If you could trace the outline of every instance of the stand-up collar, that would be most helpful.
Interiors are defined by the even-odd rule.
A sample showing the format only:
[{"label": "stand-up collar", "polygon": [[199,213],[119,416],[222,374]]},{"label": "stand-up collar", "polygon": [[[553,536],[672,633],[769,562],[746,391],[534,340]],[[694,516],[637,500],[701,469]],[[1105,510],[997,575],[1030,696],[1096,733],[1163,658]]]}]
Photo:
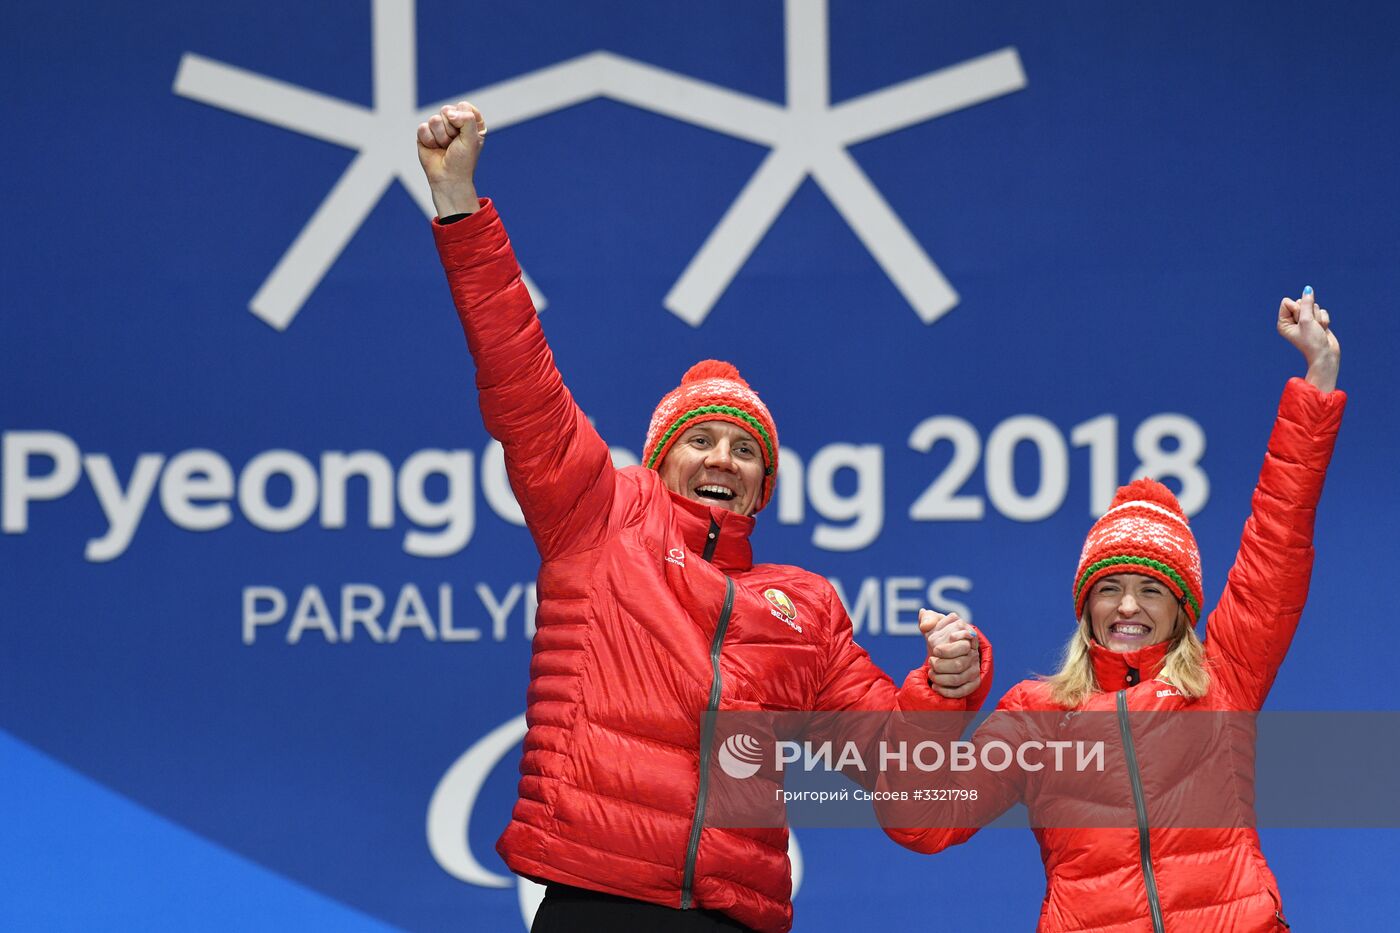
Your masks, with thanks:
[{"label": "stand-up collar", "polygon": [[1106,691],[1116,691],[1157,677],[1160,673],[1171,642],[1162,642],[1129,652],[1115,652],[1096,642],[1090,646],[1090,657],[1094,673],[1100,689]]},{"label": "stand-up collar", "polygon": [[701,557],[706,553],[712,529],[716,535],[709,559],[714,566],[724,572],[740,572],[749,570],[753,563],[749,538],[755,523],[753,516],[744,516],[724,509],[712,507],[668,490],[671,500],[676,506],[676,519],[681,528],[687,551]]}]

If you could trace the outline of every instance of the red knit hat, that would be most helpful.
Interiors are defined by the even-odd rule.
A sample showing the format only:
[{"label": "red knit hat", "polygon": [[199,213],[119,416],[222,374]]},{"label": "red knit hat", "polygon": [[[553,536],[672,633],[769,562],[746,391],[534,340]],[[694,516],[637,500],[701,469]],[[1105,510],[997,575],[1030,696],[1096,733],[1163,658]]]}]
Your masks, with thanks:
[{"label": "red knit hat", "polygon": [[731,363],[715,360],[704,360],[691,367],[682,378],[681,384],[662,399],[655,410],[648,429],[643,451],[643,463],[648,468],[657,469],[685,427],[702,422],[719,420],[734,424],[753,435],[759,443],[765,474],[762,490],[755,511],[763,508],[771,498],[778,461],[778,439],[771,413]]},{"label": "red knit hat", "polygon": [[1117,573],[1134,573],[1154,577],[1168,587],[1188,614],[1193,625],[1199,622],[1203,597],[1202,575],[1199,550],[1185,514],[1176,498],[1168,488],[1155,480],[1144,478],[1119,488],[1108,511],[1090,528],[1079,562],[1074,590],[1076,617],[1082,617],[1088,596],[1095,582],[1105,576]]}]

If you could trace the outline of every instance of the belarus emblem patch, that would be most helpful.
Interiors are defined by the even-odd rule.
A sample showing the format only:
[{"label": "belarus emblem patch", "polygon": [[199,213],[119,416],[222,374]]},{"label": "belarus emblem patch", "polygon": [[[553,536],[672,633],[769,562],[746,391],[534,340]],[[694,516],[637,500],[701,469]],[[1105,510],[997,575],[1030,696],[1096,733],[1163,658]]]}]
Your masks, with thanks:
[{"label": "belarus emblem patch", "polygon": [[775,616],[800,633],[802,629],[800,625],[796,623],[797,611],[790,598],[782,590],[775,588],[770,588],[763,591],[763,595],[773,608],[769,611]]}]

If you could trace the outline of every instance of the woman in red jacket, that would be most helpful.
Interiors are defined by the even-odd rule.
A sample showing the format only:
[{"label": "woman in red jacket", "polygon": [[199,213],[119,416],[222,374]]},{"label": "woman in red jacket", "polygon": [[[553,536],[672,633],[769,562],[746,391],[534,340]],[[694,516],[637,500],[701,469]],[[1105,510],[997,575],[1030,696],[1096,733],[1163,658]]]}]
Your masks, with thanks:
[{"label": "woman in red jacket", "polygon": [[[1203,596],[1198,548],[1181,507],[1167,487],[1146,478],[1123,487],[1087,536],[1073,584],[1077,624],[1056,675],[1014,685],[975,738],[982,745],[1057,721],[1061,729],[1092,730],[1093,721],[1110,727],[1117,743],[1103,772],[1074,776],[1045,768],[982,772],[974,781],[978,798],[949,817],[947,808],[913,806],[886,813],[887,819],[918,828],[886,828],[899,843],[930,854],[961,842],[1019,799],[1029,805],[1048,880],[1038,928],[1043,931],[1261,931],[1287,928],[1276,883],[1262,855],[1252,819],[1253,712],[1260,709],[1289,647],[1305,602],[1311,570],[1313,518],[1346,399],[1335,387],[1340,353],[1327,310],[1318,308],[1310,286],[1298,300],[1282,300],[1276,328],[1308,360],[1306,379],[1292,378],[1285,388],[1239,551],[1204,642],[1197,635]],[[1159,716],[1157,711],[1208,711],[1216,716]],[[938,620],[926,611],[925,626]]]}]

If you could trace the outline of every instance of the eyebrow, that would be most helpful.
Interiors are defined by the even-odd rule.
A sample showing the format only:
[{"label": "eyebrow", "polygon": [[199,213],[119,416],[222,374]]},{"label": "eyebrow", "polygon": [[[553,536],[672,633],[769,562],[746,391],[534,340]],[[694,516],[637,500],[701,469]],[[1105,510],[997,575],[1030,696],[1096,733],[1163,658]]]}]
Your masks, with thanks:
[{"label": "eyebrow", "polygon": [[[1126,586],[1126,581],[1114,575],[1099,579],[1094,585],[1095,588],[1107,584],[1122,586]],[[1161,581],[1154,578],[1150,578],[1138,585],[1142,587],[1154,586],[1164,588],[1166,587]]]},{"label": "eyebrow", "polygon": [[[700,435],[711,437],[721,432],[719,426],[725,422],[708,421],[693,425],[688,428],[681,434],[682,439]],[[738,433],[732,436],[732,444],[746,443],[757,447],[758,441],[748,432],[735,426]]]}]

